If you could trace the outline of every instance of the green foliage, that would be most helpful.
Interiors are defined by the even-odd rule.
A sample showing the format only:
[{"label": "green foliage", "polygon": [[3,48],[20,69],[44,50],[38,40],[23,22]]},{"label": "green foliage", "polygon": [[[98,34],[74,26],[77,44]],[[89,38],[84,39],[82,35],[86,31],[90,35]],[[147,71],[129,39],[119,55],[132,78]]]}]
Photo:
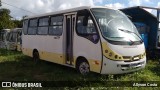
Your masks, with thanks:
[{"label": "green foliage", "polygon": [[0,30],[3,29],[10,28],[14,28],[15,26],[15,25],[11,19],[12,17],[8,14],[10,14],[10,10],[8,9],[3,8],[1,9],[0,10]]},{"label": "green foliage", "polygon": [[22,28],[23,24],[23,21],[21,20],[11,20],[14,22],[15,26],[15,27],[20,28]]}]

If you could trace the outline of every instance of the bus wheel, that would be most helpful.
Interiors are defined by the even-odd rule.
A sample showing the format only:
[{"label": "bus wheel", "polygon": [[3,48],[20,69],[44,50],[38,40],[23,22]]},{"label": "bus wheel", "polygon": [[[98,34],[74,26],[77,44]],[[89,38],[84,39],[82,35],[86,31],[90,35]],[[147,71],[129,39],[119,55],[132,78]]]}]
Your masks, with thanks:
[{"label": "bus wheel", "polygon": [[81,61],[78,65],[78,70],[82,75],[86,75],[90,72],[90,68],[88,62],[84,61]]},{"label": "bus wheel", "polygon": [[33,59],[35,62],[36,64],[39,60],[39,55],[38,51],[34,51],[36,52],[33,52]]}]

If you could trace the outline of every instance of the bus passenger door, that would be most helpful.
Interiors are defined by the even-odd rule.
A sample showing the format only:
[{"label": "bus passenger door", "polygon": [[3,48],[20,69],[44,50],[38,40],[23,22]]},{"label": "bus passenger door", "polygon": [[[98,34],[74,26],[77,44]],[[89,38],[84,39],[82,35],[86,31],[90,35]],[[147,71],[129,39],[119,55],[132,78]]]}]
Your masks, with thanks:
[{"label": "bus passenger door", "polygon": [[75,22],[76,14],[74,13],[70,13],[72,14],[66,14],[65,17],[65,26],[66,30],[64,38],[65,40],[65,64],[72,65],[73,65],[73,34],[75,26]]}]

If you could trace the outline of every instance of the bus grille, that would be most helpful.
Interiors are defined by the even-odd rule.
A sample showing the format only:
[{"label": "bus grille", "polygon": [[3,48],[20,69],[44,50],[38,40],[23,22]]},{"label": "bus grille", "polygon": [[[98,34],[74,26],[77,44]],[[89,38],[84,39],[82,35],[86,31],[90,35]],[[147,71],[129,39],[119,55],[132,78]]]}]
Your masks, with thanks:
[{"label": "bus grille", "polygon": [[123,56],[124,62],[129,62],[138,61],[142,58],[141,57],[140,55],[137,55],[132,57],[130,56]]},{"label": "bus grille", "polygon": [[121,65],[121,69],[122,71],[135,69],[138,68],[142,67],[143,64],[145,64],[145,62],[140,62],[138,63],[126,64]]}]

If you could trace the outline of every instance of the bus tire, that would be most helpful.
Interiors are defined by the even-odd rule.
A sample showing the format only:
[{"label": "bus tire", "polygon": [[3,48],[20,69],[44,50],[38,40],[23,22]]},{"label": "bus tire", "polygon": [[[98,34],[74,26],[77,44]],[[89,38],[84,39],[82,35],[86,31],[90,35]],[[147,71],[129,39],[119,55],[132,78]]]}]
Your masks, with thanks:
[{"label": "bus tire", "polygon": [[90,68],[89,64],[86,59],[82,58],[84,59],[80,58],[82,59],[78,61],[77,64],[77,68],[78,72],[82,74],[82,75],[86,75],[89,74],[90,70]]},{"label": "bus tire", "polygon": [[33,59],[36,64],[39,60],[39,55],[38,51],[34,51],[33,54]]}]

